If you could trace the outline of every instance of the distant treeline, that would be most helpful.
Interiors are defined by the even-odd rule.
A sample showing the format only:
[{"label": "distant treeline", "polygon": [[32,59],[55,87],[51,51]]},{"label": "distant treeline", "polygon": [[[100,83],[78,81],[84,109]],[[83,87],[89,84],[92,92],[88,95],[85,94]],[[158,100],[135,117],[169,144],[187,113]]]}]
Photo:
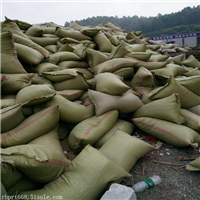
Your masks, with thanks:
[{"label": "distant treeline", "polygon": [[[142,31],[143,35],[146,37],[175,34],[184,33],[189,33],[196,32],[200,31],[200,6],[192,7],[187,7],[180,11],[175,13],[167,14],[163,15],[159,13],[156,17],[139,17],[135,15],[133,16],[127,16],[129,17],[123,16],[122,18],[118,18],[118,16],[113,17],[103,16],[92,17],[78,21],[77,22],[79,25],[86,26],[90,25],[95,26],[100,24],[103,23],[105,24],[109,22],[113,23],[115,25],[120,27],[126,31]],[[72,21],[64,23],[66,27],[70,25],[70,24],[74,22]]]}]

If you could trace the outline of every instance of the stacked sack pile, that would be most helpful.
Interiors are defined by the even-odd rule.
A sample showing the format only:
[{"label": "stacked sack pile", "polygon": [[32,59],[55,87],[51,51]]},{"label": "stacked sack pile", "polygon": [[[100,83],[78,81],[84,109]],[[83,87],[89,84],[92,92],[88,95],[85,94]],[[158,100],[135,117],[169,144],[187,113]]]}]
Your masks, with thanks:
[{"label": "stacked sack pile", "polygon": [[[75,22],[68,27],[61,27],[53,23],[37,24],[33,25],[17,20],[11,20],[7,18],[1,24],[1,156],[1,167],[2,184],[9,195],[18,194],[34,195],[63,196],[63,199],[99,199],[107,188],[109,183],[116,182],[120,183],[124,177],[130,176],[129,172],[137,160],[155,148],[151,145],[133,136],[135,127],[167,143],[177,147],[198,147],[200,143],[200,125],[199,121],[200,109],[200,92],[199,88],[200,76],[200,62],[193,56],[185,57],[185,53],[188,49],[175,44],[168,44],[153,41],[148,38],[144,38],[141,31],[126,32],[120,28],[110,23],[93,26],[80,26]],[[73,161],[67,159],[58,140],[67,137],[70,148],[78,155]],[[199,159],[187,165],[188,170],[200,170]],[[184,52],[178,56],[170,57],[168,52]]]}]

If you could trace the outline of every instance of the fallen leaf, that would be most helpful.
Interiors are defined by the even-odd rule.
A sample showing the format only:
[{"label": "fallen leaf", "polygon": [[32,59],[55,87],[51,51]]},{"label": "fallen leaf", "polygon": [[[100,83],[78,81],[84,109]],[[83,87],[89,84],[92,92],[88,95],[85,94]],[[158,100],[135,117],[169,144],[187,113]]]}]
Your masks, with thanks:
[{"label": "fallen leaf", "polygon": [[159,149],[163,144],[163,142],[157,141],[158,142],[154,145],[156,149]]},{"label": "fallen leaf", "polygon": [[182,159],[182,157],[181,156],[177,156],[176,161],[181,161]]}]

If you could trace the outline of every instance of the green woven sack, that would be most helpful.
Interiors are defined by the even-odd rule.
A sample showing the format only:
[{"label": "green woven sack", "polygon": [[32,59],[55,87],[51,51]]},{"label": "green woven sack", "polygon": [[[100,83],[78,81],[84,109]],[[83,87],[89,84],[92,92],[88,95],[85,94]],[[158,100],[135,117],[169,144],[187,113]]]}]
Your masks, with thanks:
[{"label": "green woven sack", "polygon": [[197,105],[188,109],[190,111],[193,113],[194,113],[200,116],[200,104]]},{"label": "green woven sack", "polygon": [[120,42],[118,38],[116,36],[109,33],[105,33],[105,36],[109,39],[112,44],[112,45],[117,46],[121,43]]},{"label": "green woven sack", "polygon": [[199,104],[200,102],[200,97],[186,88],[180,85],[174,78],[175,77],[170,77],[167,84],[162,87],[150,96],[149,99],[153,101],[154,100],[166,97],[173,94],[173,93],[177,93],[178,94],[180,99],[182,109],[183,108],[190,108]]},{"label": "green woven sack", "polygon": [[15,128],[9,131],[5,132],[1,134],[1,144],[2,148],[19,145],[28,143],[29,142],[35,138],[46,133],[56,126],[59,120],[59,110],[57,105],[49,108],[47,108],[41,111],[34,114],[27,118]]},{"label": "green woven sack", "polygon": [[34,77],[32,79],[32,85],[45,85],[52,89],[53,89],[53,85],[52,82],[38,74],[34,74]]},{"label": "green woven sack", "polygon": [[92,27],[84,27],[80,29],[80,32],[87,36],[92,37],[93,37],[97,34],[99,34],[97,33],[101,30],[95,27],[94,28]]},{"label": "green woven sack", "polygon": [[97,50],[87,48],[86,51],[86,55],[87,53],[86,59],[90,68],[92,68],[97,65],[106,61],[110,59],[104,54],[99,51],[95,51]]},{"label": "green woven sack", "polygon": [[60,152],[60,154],[64,156],[63,150],[60,143],[58,133],[60,128],[60,124],[58,124],[58,125],[47,133],[45,133],[45,134],[38,137],[30,141],[28,144],[32,144],[39,145],[47,147],[51,147],[51,148],[56,150]]},{"label": "green woven sack", "polygon": [[34,25],[30,27],[25,33],[25,34],[29,36],[38,37],[42,36],[43,32],[44,32],[42,28],[38,26],[34,26]]},{"label": "green woven sack", "polygon": [[184,121],[183,125],[188,127],[200,133],[200,122],[199,115],[196,114],[189,111],[185,109],[181,109],[181,111],[180,111],[182,115],[185,119],[185,123]]},{"label": "green woven sack", "polygon": [[23,88],[28,86],[31,85],[31,80],[34,75],[35,74],[3,74],[8,77],[9,77],[7,81],[1,86],[1,93],[4,94],[14,94],[16,93]]},{"label": "green woven sack", "polygon": [[198,158],[186,165],[186,169],[192,171],[200,171],[200,157],[198,157]]},{"label": "green woven sack", "polygon": [[11,20],[6,17],[5,18],[5,22],[4,20],[1,24],[1,32],[10,32],[14,34],[16,34],[20,36],[30,40],[20,29],[15,21]]},{"label": "green woven sack", "polygon": [[129,51],[136,52],[146,52],[146,45],[144,44],[132,44],[126,47]]},{"label": "green woven sack", "polygon": [[129,53],[125,56],[129,57],[134,58],[141,61],[148,61],[151,55],[151,53],[145,52],[133,52]]},{"label": "green woven sack", "polygon": [[22,106],[19,104],[15,104],[17,105],[7,107],[2,109],[1,110],[1,133],[8,131],[14,128],[22,122],[25,118],[23,114],[22,113]]},{"label": "green woven sack", "polygon": [[200,74],[199,76],[195,76],[184,78],[179,78],[175,80],[179,83],[179,84],[183,86],[197,95],[200,96],[200,90],[199,86],[200,80]]},{"label": "green woven sack", "polygon": [[87,62],[85,61],[61,61],[63,62],[59,62],[58,65],[60,68],[61,69],[77,68],[88,68],[89,66]]},{"label": "green woven sack", "polygon": [[37,37],[29,36],[30,40],[39,45],[42,47],[44,47],[50,45],[57,45],[57,43],[59,39],[58,37]]},{"label": "green woven sack", "polygon": [[16,74],[20,74],[27,73],[23,66],[22,65],[19,61],[17,56],[17,52],[16,51],[12,34],[8,32],[4,32],[6,33],[1,33],[1,73]]},{"label": "green woven sack", "polygon": [[124,120],[118,119],[112,128],[102,137],[93,145],[97,148],[100,148],[114,135],[117,130],[120,130],[130,135],[131,135],[134,129],[134,125],[133,124],[129,122]]},{"label": "green woven sack", "polygon": [[43,185],[44,184],[39,184],[30,180],[30,179],[25,176],[23,176],[19,181],[9,188],[8,187],[7,191],[10,196],[13,195],[17,195],[19,191],[26,191],[40,189]]},{"label": "green woven sack", "polygon": [[91,40],[91,38],[86,35],[85,35],[79,31],[66,30],[62,28],[56,28],[56,30],[55,35],[61,38],[63,38],[67,37],[72,38],[78,40]]},{"label": "green woven sack", "polygon": [[49,86],[45,85],[33,85],[26,87],[22,89],[17,93],[16,100],[16,104],[20,104],[19,103],[26,106],[32,105],[36,105],[47,101],[53,98],[56,94],[55,90],[50,88]]},{"label": "green woven sack", "polygon": [[168,59],[169,55],[163,55],[159,54],[157,55],[151,55],[151,57],[149,59],[150,62],[164,62]]},{"label": "green woven sack", "polygon": [[14,106],[15,104],[15,99],[11,98],[12,99],[0,99],[0,109],[5,108],[9,106]]},{"label": "green woven sack", "polygon": [[105,27],[109,28],[116,31],[122,31],[122,29],[120,27],[116,26],[113,24],[109,22],[106,24],[105,23]]},{"label": "green woven sack", "polygon": [[50,55],[48,51],[39,45],[35,43],[30,40],[20,36],[16,34],[13,34],[13,38],[15,43],[18,43],[26,46],[36,50],[40,52],[45,58],[49,58]]},{"label": "green woven sack", "polygon": [[35,190],[27,192],[22,192],[19,194],[25,194],[29,197],[33,195],[41,196],[45,194],[47,196],[53,199],[53,197],[58,196],[62,196],[63,199],[69,199],[74,200],[79,199],[83,200],[96,199],[100,199],[103,194],[106,190],[108,184],[122,178],[130,176],[129,174],[123,170],[120,166],[117,165],[105,156],[99,151],[95,149],[88,145],[73,161],[68,170],[61,176],[57,179],[44,186],[41,190]]},{"label": "green woven sack", "polygon": [[115,74],[121,77],[123,77],[124,80],[128,80],[132,79],[132,78],[134,74],[134,69],[132,67],[128,67],[126,68],[122,68],[113,72]]},{"label": "green woven sack", "polygon": [[94,116],[94,106],[92,105],[86,106],[72,102],[62,96],[57,94],[49,101],[44,104],[45,107],[56,106],[54,105],[59,105],[60,120],[65,122],[74,123],[78,123],[84,120],[93,116]]},{"label": "green woven sack", "polygon": [[181,65],[181,64],[185,59],[185,54],[181,54],[176,56],[170,57],[166,60],[169,64],[171,61],[174,61],[176,65],[177,64]]},{"label": "green woven sack", "polygon": [[133,114],[133,118],[144,117],[150,117],[164,120],[172,122],[179,124],[183,124],[185,120],[184,119],[180,112],[181,110],[180,106],[180,102],[179,98],[177,94],[172,94],[172,95],[146,104],[141,107],[135,112]]},{"label": "green woven sack", "polygon": [[62,70],[55,71],[51,72],[53,71],[47,72],[43,72],[42,75],[49,80],[53,82],[60,82],[66,80],[71,79],[77,76],[78,76],[77,70],[73,69],[66,69]]},{"label": "green woven sack", "polygon": [[192,76],[196,76],[200,75],[200,70],[196,67],[197,68],[192,68],[192,69],[189,67],[185,68],[190,71],[184,74],[184,75],[188,77]]},{"label": "green woven sack", "polygon": [[18,20],[13,20],[18,26],[21,30],[25,30],[29,29],[32,25],[26,22]]},{"label": "green woven sack", "polygon": [[43,33],[46,34],[55,34],[56,28],[57,27],[43,27]]},{"label": "green woven sack", "polygon": [[182,62],[182,64],[188,67],[193,67],[194,68],[198,67],[199,70],[200,68],[200,62],[192,55],[189,56],[189,57]]},{"label": "green woven sack", "polygon": [[17,55],[20,61],[23,63],[31,65],[38,65],[40,63],[45,61],[45,60],[42,54],[38,51],[27,46],[16,43],[15,42],[15,46],[17,53]]},{"label": "green woven sack", "polygon": [[31,66],[26,66],[26,70],[30,73],[34,73],[41,74],[44,72],[55,71],[59,70],[59,66],[48,62],[43,62],[45,63],[41,63],[33,67]]},{"label": "green woven sack", "polygon": [[119,69],[124,68],[136,66],[134,65],[139,61],[132,60],[134,59],[126,58],[113,58],[115,59],[108,60],[97,65],[89,69],[94,73],[97,74],[107,72],[113,72]]},{"label": "green woven sack", "polygon": [[44,48],[51,53],[56,53],[58,50],[57,45],[47,45],[49,46],[45,46]]},{"label": "green woven sack", "polygon": [[101,52],[106,52],[111,53],[112,51],[112,44],[109,39],[108,39],[104,33],[100,32],[94,36],[93,39],[97,46],[98,46],[98,50]]},{"label": "green woven sack", "polygon": [[58,52],[56,53],[51,55],[48,61],[48,62],[52,63],[56,65],[60,62],[65,61],[81,60],[81,58],[74,53],[72,52]]},{"label": "green woven sack", "polygon": [[17,169],[10,163],[3,162],[1,158],[2,165],[1,163],[1,182],[4,186],[6,190],[7,189],[11,187],[15,184],[24,176],[22,172],[21,172]]},{"label": "green woven sack", "polygon": [[111,160],[128,172],[129,172],[138,159],[142,157],[149,152],[155,149],[153,146],[133,136],[131,136],[124,132],[120,130],[117,130],[114,134],[99,150],[102,153]]},{"label": "green woven sack", "polygon": [[135,61],[138,63],[135,65],[138,69],[140,67],[144,67],[148,69],[149,70],[157,69],[162,68],[166,66],[167,62],[150,62],[140,61],[135,59]]},{"label": "green woven sack", "polygon": [[166,66],[160,69],[157,69],[151,70],[152,73],[158,75],[166,77],[172,76],[174,77],[180,75],[181,75],[188,72],[188,70],[187,69],[180,66],[176,64],[167,64]]},{"label": "green woven sack", "polygon": [[[83,74],[79,72],[77,72],[77,70],[73,69],[74,70],[75,70],[77,75],[73,78],[59,82],[53,84],[53,85],[55,89],[55,90],[59,91],[66,90],[71,90],[75,89],[76,90],[78,89],[82,90],[86,90],[90,87],[89,86],[86,81]],[[71,69],[67,69],[65,70],[69,70]]]},{"label": "green woven sack", "polygon": [[133,32],[128,31],[126,35],[126,39],[134,39],[135,40],[135,44],[143,44],[143,41],[138,38]]},{"label": "green woven sack", "polygon": [[77,100],[78,99],[82,96],[85,91],[86,90],[64,90],[60,91],[57,91],[57,95],[58,94],[71,101]]},{"label": "green woven sack", "polygon": [[126,92],[130,89],[130,87],[123,83],[117,76],[112,73],[106,72],[108,73],[102,73],[95,76],[94,79],[96,87],[96,91],[97,91],[112,95],[121,95]]},{"label": "green woven sack", "polygon": [[142,95],[149,93],[152,89],[155,83],[154,82],[154,78],[152,74],[149,70],[144,67],[140,67],[133,77],[131,81],[131,86],[133,89],[135,91]]},{"label": "green woven sack", "polygon": [[122,58],[126,55],[132,52],[130,51],[126,48],[126,46],[122,40],[120,44],[121,45],[119,45],[113,49],[109,57],[109,59],[118,58]]},{"label": "green woven sack", "polygon": [[200,143],[200,134],[193,130],[183,125],[179,125],[174,123],[163,120],[147,117],[141,117],[139,118],[133,118],[132,120],[135,125],[140,129],[146,133],[151,135],[173,146],[178,147],[186,147],[191,146],[194,148],[198,147]]},{"label": "green woven sack", "polygon": [[84,120],[75,126],[70,133],[68,140],[70,146],[73,151],[77,153],[77,152],[81,152],[79,151],[88,144],[94,145],[92,144],[94,144],[104,135],[109,131],[116,122],[118,117],[118,112],[117,110],[113,110],[97,117],[95,116],[92,117]]},{"label": "green woven sack", "polygon": [[60,175],[67,169],[71,162],[71,161],[67,160],[64,154],[60,154],[60,152],[53,148],[40,145],[31,144],[31,145],[27,144],[26,145],[22,145],[11,147],[5,149],[1,149],[1,158],[3,162],[6,162],[11,163],[31,180],[38,183],[47,183],[55,179]]}]

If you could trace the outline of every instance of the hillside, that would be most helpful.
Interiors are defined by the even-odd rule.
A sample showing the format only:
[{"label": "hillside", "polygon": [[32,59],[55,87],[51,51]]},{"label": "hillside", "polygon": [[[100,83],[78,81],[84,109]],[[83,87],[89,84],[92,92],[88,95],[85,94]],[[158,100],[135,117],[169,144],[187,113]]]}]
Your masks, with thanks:
[{"label": "hillside", "polygon": [[[101,16],[93,17],[77,21],[78,24],[83,26],[90,25],[95,26],[101,23],[107,24],[106,23],[110,22],[120,27],[126,31],[142,31],[143,35],[147,37],[148,36],[166,35],[171,34],[187,33],[196,32],[200,30],[200,6],[195,6],[197,7],[187,7],[180,11],[175,13],[167,14],[163,15],[159,13],[157,16],[153,17],[139,17],[135,15],[133,16],[123,16],[122,18],[118,18],[118,16],[113,17],[113,16],[107,17],[109,16]],[[70,21],[65,23],[65,26],[69,26],[74,21]]]}]

